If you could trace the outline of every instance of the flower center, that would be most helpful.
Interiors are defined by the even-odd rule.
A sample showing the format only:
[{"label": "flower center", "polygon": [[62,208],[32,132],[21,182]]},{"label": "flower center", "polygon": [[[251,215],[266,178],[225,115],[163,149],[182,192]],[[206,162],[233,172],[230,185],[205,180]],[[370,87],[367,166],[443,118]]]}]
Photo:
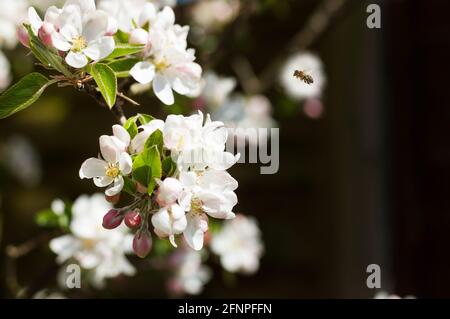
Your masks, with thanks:
[{"label": "flower center", "polygon": [[203,204],[201,200],[197,198],[193,198],[191,201],[191,213],[195,215],[198,215],[203,214],[203,210],[202,208]]},{"label": "flower center", "polygon": [[109,164],[107,169],[106,170],[105,175],[111,178],[115,178],[120,174],[120,170],[117,164]]},{"label": "flower center", "polygon": [[81,36],[77,36],[79,37],[75,37],[72,41],[72,51],[75,52],[80,52],[87,47],[87,42],[85,38]]},{"label": "flower center", "polygon": [[161,61],[155,63],[155,67],[157,72],[161,72],[168,68],[170,65],[167,61],[166,59],[162,59]]}]

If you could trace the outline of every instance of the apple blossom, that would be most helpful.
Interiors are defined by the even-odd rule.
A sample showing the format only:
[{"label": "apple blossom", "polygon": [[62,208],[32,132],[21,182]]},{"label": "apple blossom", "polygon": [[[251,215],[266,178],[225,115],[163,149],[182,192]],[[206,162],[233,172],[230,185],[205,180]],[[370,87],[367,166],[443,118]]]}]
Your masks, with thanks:
[{"label": "apple blossom", "polygon": [[80,178],[93,178],[96,186],[101,187],[106,187],[112,184],[114,185],[106,189],[105,194],[108,196],[113,196],[120,193],[123,188],[124,184],[123,176],[126,176],[130,174],[132,170],[132,160],[129,154],[123,150],[123,142],[114,136],[107,136],[105,135],[100,137],[100,149],[103,159],[97,158],[90,158],[83,163],[79,172]]},{"label": "apple blossom", "polygon": [[43,21],[40,17],[33,6],[28,9],[28,19],[32,30],[35,35],[39,37],[44,44],[48,46],[53,46],[53,33],[57,31],[59,21],[59,17],[62,10],[54,6],[48,8]]},{"label": "apple blossom", "polygon": [[201,252],[193,251],[184,247],[180,247],[180,249],[170,256],[170,262],[171,266],[174,270],[174,276],[168,280],[168,288],[171,293],[175,295],[180,295],[185,294],[196,295],[201,293],[205,284],[211,279],[212,274],[210,269],[202,263],[203,255]]},{"label": "apple blossom", "polygon": [[67,1],[59,17],[60,29],[52,34],[52,43],[59,51],[68,52],[65,58],[66,62],[71,66],[75,68],[82,68],[88,64],[89,60],[97,61],[105,58],[111,54],[115,47],[115,42],[113,37],[109,35],[111,32],[111,20],[106,12],[99,10],[95,10],[95,3],[92,1]]},{"label": "apple blossom", "polygon": [[27,12],[28,4],[26,0],[0,0],[0,48],[13,49],[17,44],[19,39],[18,36],[18,30],[27,19]]},{"label": "apple blossom", "polygon": [[175,241],[175,235],[181,234],[186,228],[187,222],[184,210],[177,204],[173,204],[162,208],[152,216],[151,221],[154,228],[156,234],[160,237],[168,237],[171,243],[174,247],[178,247]]},{"label": "apple blossom", "polygon": [[102,227],[101,222],[104,213],[113,207],[105,201],[104,196],[100,194],[96,194],[91,196],[82,195],[74,203],[72,207],[72,220],[70,224],[71,234],[61,236],[50,241],[50,247],[53,252],[57,254],[57,262],[63,264],[73,258],[83,268],[89,270],[94,273],[91,279],[94,285],[100,287],[104,284],[104,279],[115,277],[122,273],[128,275],[134,275],[135,271],[134,267],[130,264],[124,255],[131,252],[131,245],[132,237],[128,232],[126,227],[122,225],[113,230],[106,230]]},{"label": "apple blossom", "polygon": [[191,169],[201,171],[210,168],[221,170],[225,170],[229,168],[237,162],[240,157],[225,151],[225,146],[228,136],[228,132],[221,121],[212,121],[208,114],[203,125],[204,115],[200,112],[188,117],[177,115],[169,115],[166,120],[163,133],[164,139],[164,146],[172,152],[172,156],[176,162],[179,170],[187,170]]},{"label": "apple blossom", "polygon": [[179,177],[184,189],[179,199],[179,203],[188,214],[186,215],[187,221],[187,227],[184,232],[184,237],[189,246],[196,250],[200,250],[203,246],[204,233],[208,230],[207,215],[220,219],[232,219],[236,216],[232,211],[237,202],[237,197],[234,191],[238,186],[237,182],[227,171],[222,171],[209,169],[199,174],[194,172],[181,172]]},{"label": "apple blossom", "polygon": [[234,219],[226,222],[222,229],[219,233],[213,235],[211,242],[211,249],[215,254],[219,255],[222,266],[228,271],[235,272],[241,271],[245,273],[255,273],[259,267],[259,260],[263,252],[263,245],[261,241],[261,235],[255,219],[239,215]]},{"label": "apple blossom", "polygon": [[159,187],[157,191],[156,202],[161,206],[166,206],[175,203],[183,190],[183,186],[180,181],[174,178],[169,177],[162,181],[158,181]]},{"label": "apple blossom", "polygon": [[187,41],[188,27],[182,27],[175,24],[175,16],[171,7],[165,7],[163,10],[157,13],[151,10],[143,11],[140,24],[150,23],[150,29],[148,32],[142,28],[134,30],[129,37],[133,43],[147,44],[145,60],[136,64],[130,71],[130,75],[138,82],[142,84],[147,84],[152,83],[153,90],[155,94],[164,104],[171,105],[174,103],[174,98],[173,91],[183,95],[189,95],[198,90],[201,82],[201,75],[202,69],[195,61],[194,51],[191,49],[187,49]]}]

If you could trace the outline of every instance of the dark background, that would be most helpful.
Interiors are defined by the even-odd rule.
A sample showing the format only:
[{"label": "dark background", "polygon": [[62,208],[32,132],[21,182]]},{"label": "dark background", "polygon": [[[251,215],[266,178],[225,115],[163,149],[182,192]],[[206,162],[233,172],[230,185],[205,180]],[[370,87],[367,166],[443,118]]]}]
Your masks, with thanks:
[{"label": "dark background", "polygon": [[[450,163],[448,85],[450,46],[450,2],[443,0],[420,1],[408,0],[362,1],[350,0],[332,19],[328,28],[308,49],[318,53],[324,62],[328,83],[324,96],[325,114],[316,121],[302,114],[300,104],[290,113],[280,106],[281,91],[275,84],[265,93],[271,98],[280,128],[280,172],[275,175],[260,175],[256,165],[240,165],[231,172],[239,182],[239,211],[257,217],[263,232],[266,250],[259,273],[250,277],[240,276],[234,281],[222,275],[215,265],[215,277],[205,288],[204,297],[372,298],[376,291],[366,288],[367,264],[380,264],[382,272],[382,290],[401,295],[414,295],[420,298],[450,297],[450,260],[448,250],[450,242]],[[34,188],[26,188],[6,177],[2,181],[3,213],[2,255],[6,245],[21,243],[42,233],[32,222],[35,211],[48,207],[54,196],[74,200],[80,193],[92,193],[98,190],[90,183],[78,180],[77,174],[81,161],[97,152],[97,137],[109,131],[114,118],[90,99],[67,88],[48,92],[38,104],[14,117],[0,122],[0,141],[18,132],[28,137],[40,152],[44,174],[42,184]],[[271,9],[250,17],[237,28],[232,25],[225,31],[220,47],[224,49],[219,59],[217,71],[225,75],[234,75],[228,61],[236,54],[244,55],[252,62],[257,74],[280,53],[321,1],[280,1]],[[118,278],[105,292],[89,291],[88,297],[164,297],[162,279],[157,274],[142,272],[134,278]],[[19,261],[17,271],[21,282],[52,286],[53,256],[44,245]],[[369,3],[379,3],[382,8],[382,29],[366,28],[366,8]],[[165,118],[165,111],[155,100],[147,99],[139,111]],[[1,279],[2,296],[10,297],[5,281]],[[7,278],[6,262],[1,260],[1,278]],[[185,18],[184,7],[177,10],[177,17]],[[17,75],[28,72],[22,67],[16,67]],[[131,107],[126,111],[131,114],[137,111]]]}]

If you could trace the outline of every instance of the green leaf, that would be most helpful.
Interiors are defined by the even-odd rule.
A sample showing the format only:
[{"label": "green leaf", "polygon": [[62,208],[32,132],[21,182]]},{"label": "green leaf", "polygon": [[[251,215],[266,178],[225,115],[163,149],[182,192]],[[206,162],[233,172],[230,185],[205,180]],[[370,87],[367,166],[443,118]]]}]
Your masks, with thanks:
[{"label": "green leaf", "polygon": [[108,106],[111,108],[113,107],[116,101],[117,91],[117,79],[114,72],[107,64],[97,63],[89,66],[88,71],[93,77],[98,87]]},{"label": "green leaf", "polygon": [[57,80],[50,80],[41,74],[39,73],[31,73],[24,77],[18,82],[11,87],[0,96],[0,119],[8,117],[32,105],[42,94],[47,87],[57,82]]},{"label": "green leaf", "polygon": [[150,135],[145,144],[145,148],[152,148],[150,147],[155,146],[157,147],[160,154],[162,154],[163,148],[163,133],[160,131],[162,130],[157,129],[155,132]]},{"label": "green leaf", "polygon": [[40,39],[36,36],[32,30],[30,25],[25,25],[30,39],[30,48],[34,55],[42,64],[45,68],[50,69],[55,69],[61,73],[65,76],[70,78],[74,76],[65,65],[63,60],[61,56],[59,56],[55,50],[49,48],[42,43]]},{"label": "green leaf", "polygon": [[71,212],[70,206],[64,210],[63,214],[57,214],[50,209],[44,210],[37,213],[35,217],[35,221],[38,226],[55,228],[58,227],[63,229],[67,229],[70,226]]},{"label": "green leaf", "polygon": [[118,30],[115,35],[115,37],[118,43],[128,43],[129,41],[129,34],[125,32],[121,31],[123,30]]},{"label": "green leaf", "polygon": [[175,172],[177,168],[176,164],[175,163],[172,159],[171,157],[166,157],[162,162],[162,168],[163,174],[165,177],[169,177],[173,175]]},{"label": "green leaf", "polygon": [[139,59],[131,58],[123,58],[125,59],[116,60],[109,63],[108,64],[108,65],[114,72],[118,78],[124,78],[129,77],[129,71],[140,61]]},{"label": "green leaf", "polygon": [[131,195],[135,195],[136,191],[136,186],[134,182],[128,177],[124,177],[124,186],[123,191]]},{"label": "green leaf", "polygon": [[139,114],[138,117],[139,115],[139,120],[142,126],[143,125],[144,125],[154,120],[155,118],[149,115],[145,114]]},{"label": "green leaf", "polygon": [[138,127],[136,123],[138,116],[135,116],[131,117],[125,122],[124,127],[130,135],[130,136],[132,139],[137,135],[138,131]]},{"label": "green leaf", "polygon": [[112,59],[122,57],[133,54],[138,53],[144,49],[145,47],[144,45],[140,45],[124,43],[116,43],[116,45],[114,51],[106,58],[108,59]]},{"label": "green leaf", "polygon": [[151,195],[156,185],[155,178],[161,178],[162,174],[162,170],[161,163],[160,154],[156,146],[152,146],[151,148],[147,148],[141,153],[135,157],[133,164],[133,178],[140,183],[148,188],[148,194]]}]

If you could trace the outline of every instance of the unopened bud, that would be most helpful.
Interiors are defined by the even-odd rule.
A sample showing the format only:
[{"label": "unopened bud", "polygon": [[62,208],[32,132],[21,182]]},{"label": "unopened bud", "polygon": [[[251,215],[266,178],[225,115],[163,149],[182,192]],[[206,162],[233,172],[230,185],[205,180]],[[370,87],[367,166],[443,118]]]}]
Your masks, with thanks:
[{"label": "unopened bud", "polygon": [[120,211],[119,211],[115,209],[111,209],[103,218],[103,224],[102,224],[105,229],[114,229],[118,227],[122,222],[123,218],[123,216]]},{"label": "unopened bud", "polygon": [[140,215],[137,211],[128,211],[130,212],[126,213],[124,219],[126,226],[132,229],[136,228],[141,225],[142,219]]},{"label": "unopened bud", "polygon": [[136,255],[141,258],[145,258],[150,252],[152,247],[152,241],[151,234],[147,231],[138,231],[135,235],[133,241],[133,249]]},{"label": "unopened bud", "polygon": [[21,44],[28,48],[29,48],[30,44],[30,40],[29,35],[25,27],[19,27],[18,30],[18,37]]},{"label": "unopened bud", "polygon": [[52,34],[55,30],[53,25],[49,23],[44,23],[40,29],[39,30],[38,35],[44,45],[49,46],[53,46],[52,35]]},{"label": "unopened bud", "polygon": [[105,197],[106,201],[107,201],[113,204],[117,204],[119,202],[120,198],[120,193],[112,196],[105,195]]}]

